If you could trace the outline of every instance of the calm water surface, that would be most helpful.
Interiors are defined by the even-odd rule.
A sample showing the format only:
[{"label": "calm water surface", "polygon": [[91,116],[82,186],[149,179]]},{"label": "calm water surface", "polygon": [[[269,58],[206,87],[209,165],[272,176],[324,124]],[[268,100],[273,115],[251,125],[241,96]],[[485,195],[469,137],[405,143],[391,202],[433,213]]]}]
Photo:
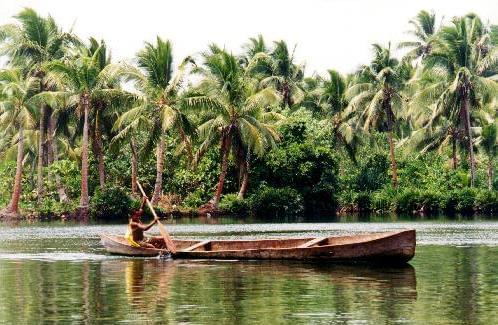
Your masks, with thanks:
[{"label": "calm water surface", "polygon": [[283,323],[302,324],[350,323],[355,324],[405,323],[428,324],[498,324],[498,221],[480,220],[451,220],[443,219],[421,221],[369,221],[343,218],[342,222],[272,223],[245,223],[231,219],[186,219],[168,227],[175,237],[194,238],[234,238],[287,237],[337,235],[407,228],[416,228],[418,244],[415,258],[405,267],[347,266],[297,262],[213,261],[180,261],[115,257],[107,255],[99,245],[98,235],[103,232],[119,234],[125,231],[125,225],[65,225],[58,223],[16,224],[0,224],[0,322],[9,324],[56,323],[156,323],[279,324]]}]

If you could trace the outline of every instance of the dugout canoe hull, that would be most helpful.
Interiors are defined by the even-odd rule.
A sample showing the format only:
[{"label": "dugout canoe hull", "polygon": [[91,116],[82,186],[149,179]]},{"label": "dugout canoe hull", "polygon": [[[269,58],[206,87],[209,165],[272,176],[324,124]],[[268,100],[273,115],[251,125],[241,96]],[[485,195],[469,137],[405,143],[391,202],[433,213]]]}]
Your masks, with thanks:
[{"label": "dugout canoe hull", "polygon": [[[177,251],[172,258],[191,259],[237,259],[270,260],[314,260],[347,261],[353,262],[360,261],[387,263],[405,263],[412,259],[415,253],[416,241],[416,235],[415,230],[404,230],[400,231],[362,234],[349,236],[339,236],[312,238],[273,239],[253,240],[173,240],[177,247]],[[122,236],[104,234],[100,236],[102,244],[109,253],[130,256],[157,256],[166,252],[160,249],[140,248],[130,246]]]}]

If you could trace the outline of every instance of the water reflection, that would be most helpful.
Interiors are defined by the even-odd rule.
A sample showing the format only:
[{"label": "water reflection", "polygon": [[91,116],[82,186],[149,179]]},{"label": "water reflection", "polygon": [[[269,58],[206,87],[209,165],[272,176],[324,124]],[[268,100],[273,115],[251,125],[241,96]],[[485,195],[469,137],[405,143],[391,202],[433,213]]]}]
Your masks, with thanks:
[{"label": "water reflection", "polygon": [[[110,320],[117,321],[130,321],[213,322],[220,320],[224,322],[252,321],[273,322],[287,318],[296,320],[313,319],[316,312],[338,312],[345,315],[357,312],[355,301],[375,300],[388,295],[395,306],[388,307],[398,310],[398,306],[417,299],[415,269],[409,265],[403,268],[372,268],[364,266],[329,266],[317,264],[274,262],[244,262],[170,261],[138,259],[123,259],[98,262],[84,261],[76,263],[65,261],[46,262],[38,261],[0,261],[0,278],[2,285],[0,289],[0,320],[12,323],[20,322],[63,321],[77,320],[87,322]],[[15,312],[17,306],[24,306],[21,313]]]},{"label": "water reflection", "polygon": [[[471,224],[453,223],[417,223],[419,246],[411,265],[401,268],[377,267],[361,265],[335,265],[319,263],[264,261],[168,261],[156,259],[139,259],[112,257],[104,253],[95,234],[108,231],[115,232],[123,231],[121,226],[89,227],[28,227],[0,229],[0,323],[14,324],[49,323],[217,323],[222,324],[271,323],[362,323],[371,324],[404,322],[422,324],[495,324],[498,307],[498,246],[497,223],[488,222]],[[285,236],[306,236],[316,232],[337,233],[392,229],[405,224],[313,224],[253,225],[177,226],[174,230],[192,237],[226,237],[240,231],[253,237],[274,235],[273,231],[286,231]]]}]

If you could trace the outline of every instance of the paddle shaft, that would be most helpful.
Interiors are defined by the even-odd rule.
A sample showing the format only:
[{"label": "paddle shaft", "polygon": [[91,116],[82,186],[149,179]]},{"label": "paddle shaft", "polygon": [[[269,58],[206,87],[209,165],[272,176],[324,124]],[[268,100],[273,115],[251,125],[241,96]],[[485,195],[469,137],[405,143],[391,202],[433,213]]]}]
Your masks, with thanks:
[{"label": "paddle shaft", "polygon": [[137,179],[137,183],[138,187],[142,194],[146,199],[147,204],[153,215],[157,221],[158,226],[161,234],[165,242],[167,249],[172,253],[176,253],[176,248],[164,225],[163,226],[159,219],[152,205],[144,191],[141,185]]}]

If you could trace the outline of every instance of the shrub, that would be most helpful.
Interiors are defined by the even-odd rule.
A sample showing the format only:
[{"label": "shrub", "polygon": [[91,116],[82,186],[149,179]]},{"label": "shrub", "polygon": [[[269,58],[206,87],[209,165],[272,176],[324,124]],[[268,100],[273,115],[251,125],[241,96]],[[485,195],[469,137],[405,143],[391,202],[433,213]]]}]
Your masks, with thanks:
[{"label": "shrub", "polygon": [[474,209],[474,205],[476,196],[476,192],[474,189],[470,188],[464,188],[459,190],[453,191],[457,200],[456,211],[462,213],[466,214],[470,214],[473,213]]},{"label": "shrub", "polygon": [[434,191],[430,190],[420,190],[416,189],[408,188],[399,193],[396,198],[396,211],[406,213],[420,212],[433,214],[438,213],[441,207],[442,195]]},{"label": "shrub", "polygon": [[385,212],[390,211],[395,207],[396,191],[392,187],[388,186],[381,190],[373,193],[371,199],[371,209],[377,212]]},{"label": "shrub", "polygon": [[396,211],[406,213],[412,213],[420,208],[420,193],[416,190],[409,188],[402,191],[397,195],[395,203]]},{"label": "shrub", "polygon": [[55,162],[48,168],[48,172],[52,177],[48,178],[49,182],[47,185],[49,191],[56,191],[55,175],[60,176],[62,184],[64,184],[64,188],[65,188],[69,197],[78,197],[81,189],[81,174],[79,165],[75,161],[65,160],[60,160]]},{"label": "shrub", "polygon": [[389,180],[388,173],[389,166],[389,162],[387,158],[384,154],[374,154],[360,167],[358,175],[354,181],[356,189],[362,191],[373,191],[383,187]]},{"label": "shrub", "polygon": [[304,208],[302,196],[295,190],[288,187],[280,188],[274,188],[266,186],[261,186],[257,192],[250,197],[250,202],[251,212],[255,215],[269,217],[292,216],[298,215],[304,212]]},{"label": "shrub", "polygon": [[49,197],[44,197],[40,204],[35,207],[34,209],[37,214],[43,218],[51,218],[55,216],[59,216],[65,214],[69,215],[77,208],[76,203],[72,202],[64,203],[59,202],[59,201]]},{"label": "shrub", "polygon": [[441,202],[441,206],[445,213],[453,213],[457,212],[465,214],[469,214],[473,213],[474,209],[475,202],[476,196],[476,191],[471,188],[463,188],[461,189],[456,189],[449,191],[442,197]]},{"label": "shrub", "polygon": [[371,210],[371,193],[367,192],[361,192],[356,195],[355,199],[355,203],[356,207],[359,212],[366,212]]},{"label": "shrub", "polygon": [[478,192],[477,193],[475,199],[475,205],[476,209],[480,212],[487,213],[494,213],[498,212],[498,192],[496,191],[482,190]]},{"label": "shrub", "polygon": [[350,211],[354,210],[354,207],[356,199],[356,195],[357,195],[355,191],[348,189],[341,192],[339,198],[339,203],[341,210],[346,211]]},{"label": "shrub", "polygon": [[230,193],[232,194],[227,194],[223,196],[220,202],[219,207],[224,213],[233,214],[247,214],[250,208],[249,206],[249,202],[248,201],[243,199],[239,199],[237,194],[235,193]]},{"label": "shrub", "polygon": [[306,211],[311,213],[315,213],[335,211],[337,204],[337,200],[336,196],[339,191],[338,172],[338,162],[336,156],[329,147],[316,145],[310,142],[294,143],[286,143],[272,150],[266,155],[264,163],[259,167],[261,170],[261,178],[268,182],[269,185],[278,188],[283,188],[287,187],[297,189],[299,193],[303,198]]},{"label": "shrub", "polygon": [[204,198],[203,191],[198,189],[194,191],[187,195],[187,197],[183,200],[182,205],[188,208],[196,208],[200,206],[208,201]]},{"label": "shrub", "polygon": [[420,191],[417,198],[418,200],[417,205],[420,210],[426,213],[439,213],[442,197],[443,196],[439,193],[431,190]]},{"label": "shrub", "polygon": [[13,184],[14,174],[15,176],[16,163],[13,161],[9,161],[5,162],[1,162],[0,165],[0,206],[4,206],[7,205],[10,199]]},{"label": "shrub", "polygon": [[132,211],[133,203],[131,198],[123,188],[116,186],[111,186],[103,188],[97,188],[94,194],[91,198],[90,207],[90,213],[93,219],[127,219]]}]

